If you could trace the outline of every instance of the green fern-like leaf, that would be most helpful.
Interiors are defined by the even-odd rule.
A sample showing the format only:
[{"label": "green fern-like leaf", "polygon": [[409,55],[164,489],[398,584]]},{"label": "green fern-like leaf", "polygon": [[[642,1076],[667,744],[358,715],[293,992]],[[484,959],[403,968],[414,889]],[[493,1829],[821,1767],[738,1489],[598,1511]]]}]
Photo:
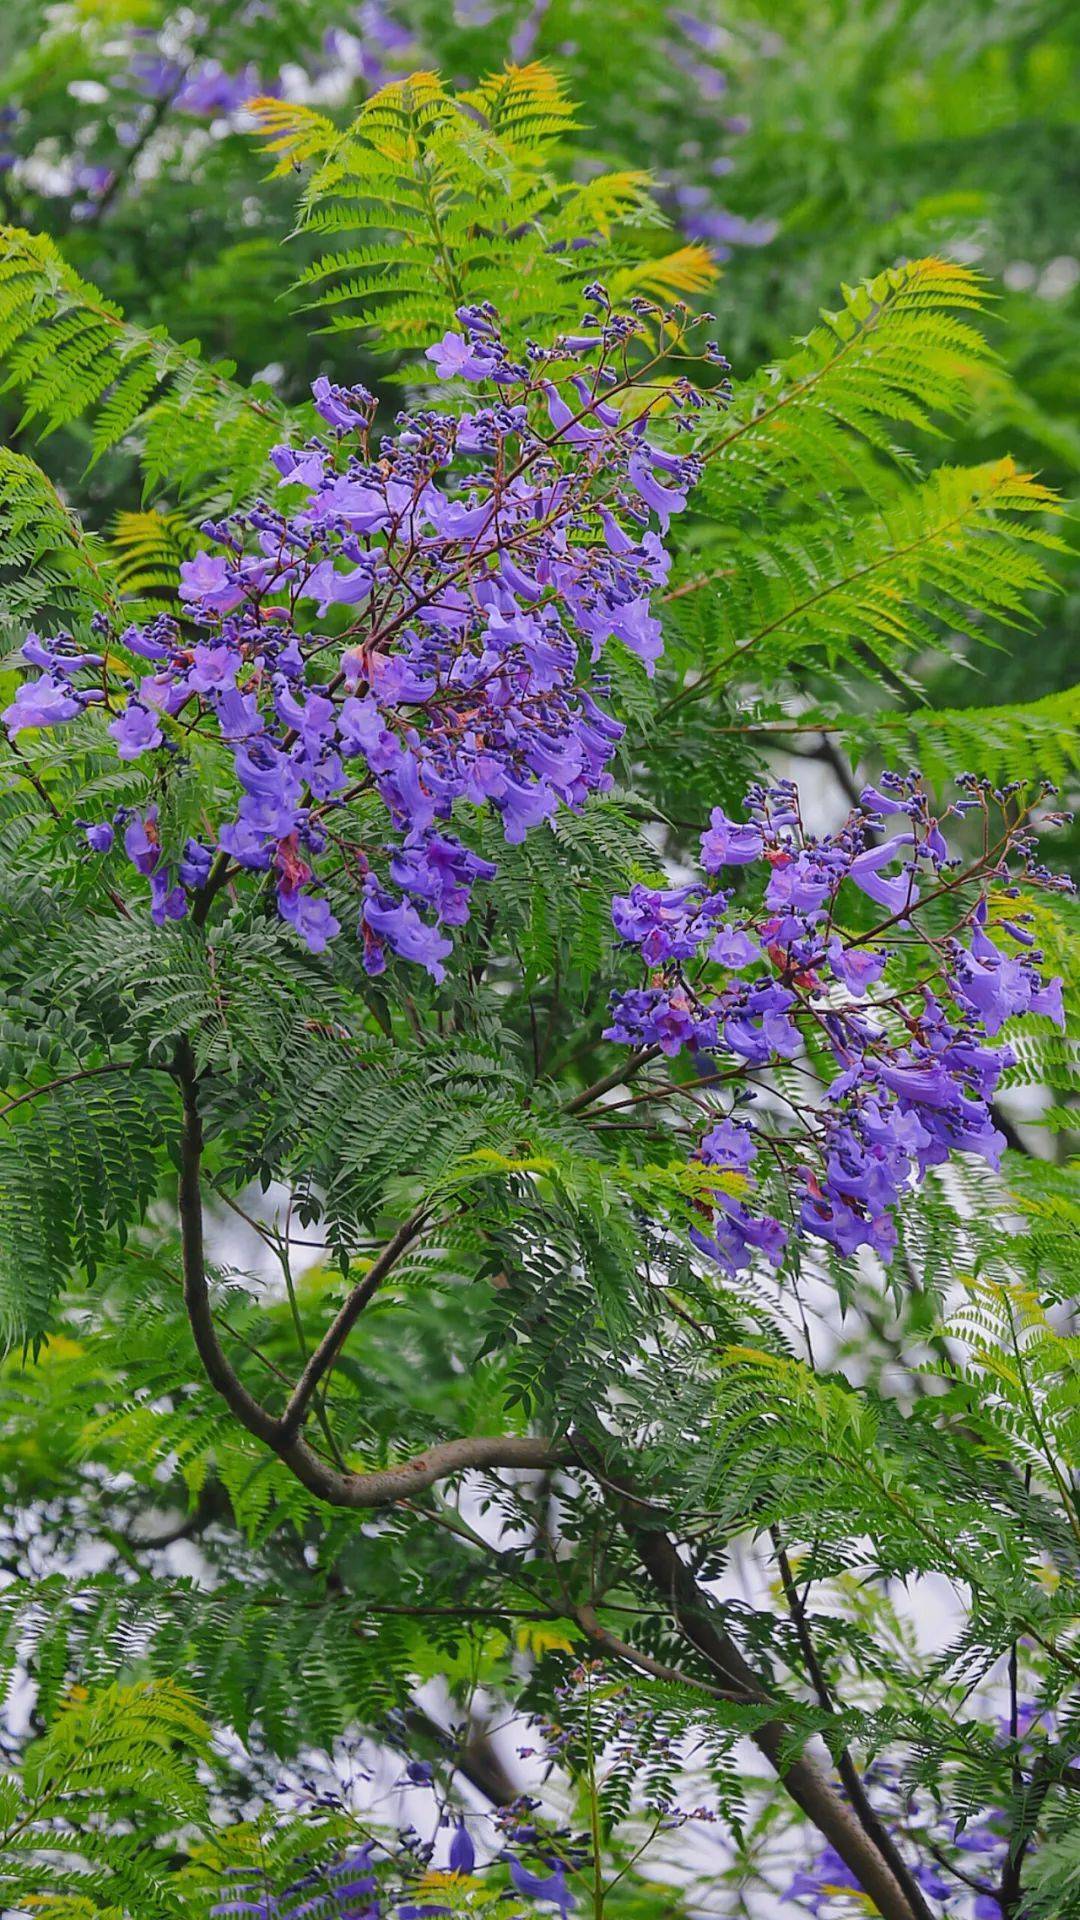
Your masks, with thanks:
[{"label": "green fern-like leaf", "polygon": [[269,447],[284,434],[286,415],[268,390],[246,390],[232,381],[230,365],[203,362],[194,348],[178,346],[162,328],[137,327],[69,266],[50,239],[10,227],[0,228],[0,362],[8,366],[7,386],[23,399],[23,425],[44,436],[91,418],[91,464],[125,437],[136,433],[143,449],[145,481],[152,490],[164,484],[195,497],[228,501],[244,493],[261,473]]},{"label": "green fern-like leaf", "polygon": [[117,588],[102,542],[83,528],[79,516],[66,505],[45,473],[27,456],[9,448],[0,448],[0,627],[8,636],[22,638],[27,623],[35,618],[86,621],[93,612],[114,607]]},{"label": "green fern-like leaf", "polygon": [[[300,227],[313,235],[335,236],[335,246],[303,269],[298,286],[328,311],[331,331],[376,327],[382,350],[416,350],[455,324],[455,310],[465,302],[494,301],[515,338],[541,328],[547,334],[576,314],[582,283],[603,269],[620,298],[635,291],[679,298],[701,290],[715,274],[706,248],[690,245],[662,252],[664,222],[650,194],[649,176],[638,170],[601,173],[582,186],[559,183],[554,164],[556,149],[575,126],[575,111],[558,76],[540,63],[491,76],[472,90],[454,95],[434,73],[418,72],[377,92],[343,133],[322,116],[267,100],[253,104],[280,170],[294,166],[312,168],[301,202]],[[633,245],[620,251],[620,234],[633,228]]]}]

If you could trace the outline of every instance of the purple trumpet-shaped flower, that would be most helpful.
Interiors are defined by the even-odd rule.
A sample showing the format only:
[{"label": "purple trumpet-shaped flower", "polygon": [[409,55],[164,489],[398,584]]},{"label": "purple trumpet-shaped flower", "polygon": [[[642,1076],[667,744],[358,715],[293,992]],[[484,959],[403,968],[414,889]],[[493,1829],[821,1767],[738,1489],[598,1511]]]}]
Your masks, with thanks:
[{"label": "purple trumpet-shaped flower", "polygon": [[453,331],[447,331],[439,341],[427,349],[425,356],[432,364],[440,379],[459,378],[476,382],[486,378],[491,368],[490,360],[482,356],[466,337]]},{"label": "purple trumpet-shaped flower", "polygon": [[[321,376],[313,383],[312,392],[317,411],[328,425],[341,432],[349,432],[368,423],[374,411],[374,398],[367,389],[360,386],[345,388],[331,383],[326,376]],[[293,465],[286,477],[306,479],[311,465],[310,460],[308,467]],[[323,464],[322,456],[315,456],[320,478]],[[290,452],[287,448],[276,452]]]},{"label": "purple trumpet-shaped flower", "polygon": [[124,847],[128,858],[141,874],[148,875],[153,872],[160,858],[161,851],[157,825],[158,808],[151,806],[141,821],[137,816],[129,822],[124,835]]},{"label": "purple trumpet-shaped flower", "polygon": [[169,872],[165,871],[154,871],[150,878],[151,902],[151,917],[155,924],[162,926],[169,920],[181,920],[186,916],[188,909],[188,896],[183,886],[170,883]]},{"label": "purple trumpet-shaped flower", "polygon": [[181,562],[179,596],[185,602],[197,605],[208,613],[226,614],[240,605],[244,596],[242,585],[231,577],[231,569],[224,557],[201,552],[192,560]]},{"label": "purple trumpet-shaped flower", "polygon": [[134,701],[130,701],[119,716],[110,722],[108,731],[116,743],[118,756],[125,760],[132,760],[160,744],[163,738],[162,732],[157,718],[149,709]]},{"label": "purple trumpet-shaped flower", "polygon": [[[756,1180],[766,1186],[774,1164],[783,1204],[794,1207],[793,1235],[823,1241],[845,1259],[865,1248],[888,1264],[897,1243],[897,1213],[929,1172],[956,1154],[975,1154],[997,1168],[1006,1143],[989,1105],[1014,1058],[1009,1048],[986,1045],[1009,1017],[1025,1012],[1061,1019],[1061,982],[1044,980],[1026,928],[1000,923],[1022,951],[1015,959],[989,939],[986,887],[1018,881],[1055,890],[1061,883],[1032,861],[1034,841],[1026,827],[1005,821],[1005,849],[974,860],[967,882],[970,941],[944,940],[923,926],[920,893],[912,878],[916,862],[956,865],[917,776],[886,776],[834,835],[807,834],[797,792],[789,780],[750,789],[741,826],[717,808],[701,845],[704,870],[761,863],[762,904],[744,907],[737,928],[726,919],[732,896],[695,880],[668,890],[637,886],[612,901],[613,928],[652,971],[647,982],[615,995],[606,1038],[671,1057],[690,1052],[700,1087],[742,1079],[751,1108],[745,1120],[729,1117],[706,1129],[693,1155],[697,1164],[747,1176],[748,1190],[702,1198],[691,1240],[731,1275],[761,1257],[776,1265],[783,1257],[789,1229],[752,1202]],[[837,1068],[821,1096],[798,1101],[799,1078],[778,1078],[782,1104],[765,1127],[758,1116],[760,1096],[790,1061],[814,1086],[824,1054]],[[847,935],[839,919],[848,875],[885,916],[869,934]],[[880,846],[873,838],[881,818],[891,810],[906,816],[912,830]],[[991,804],[990,790],[977,786],[958,810]],[[900,859],[908,870],[896,876],[883,871]],[[910,956],[922,949],[923,974]]]},{"label": "purple trumpet-shaped flower", "polygon": [[415,908],[403,900],[396,900],[372,883],[362,911],[363,922],[383,946],[388,946],[401,957],[423,966],[438,983],[446,976],[444,962],[452,950],[452,941],[440,934],[437,927],[425,922]]},{"label": "purple trumpet-shaped flower", "polygon": [[839,938],[834,937],[829,943],[828,952],[829,963],[836,978],[856,997],[862,997],[869,987],[881,977],[886,965],[886,956],[882,952],[854,945],[845,946]]},{"label": "purple trumpet-shaped flower", "polygon": [[83,710],[83,704],[65,681],[43,673],[37,680],[20,684],[13,701],[3,710],[2,718],[10,738],[14,738],[19,732],[29,729],[50,729],[78,717]]},{"label": "purple trumpet-shaped flower", "polygon": [[724,866],[739,866],[753,863],[761,857],[764,843],[761,831],[755,824],[732,822],[720,807],[715,807],[710,814],[710,827],[702,837],[701,844],[702,867],[709,873],[716,873]]},{"label": "purple trumpet-shaped flower", "polygon": [[918,902],[919,891],[909,871],[888,879],[880,870],[901,858],[902,851],[913,845],[912,836],[904,834],[882,844],[867,848],[852,860],[849,869],[850,878],[870,899],[887,910],[890,915],[902,915]]},{"label": "purple trumpet-shaped flower", "polygon": [[576,1902],[566,1882],[565,1871],[561,1865],[545,1876],[535,1873],[517,1859],[510,1861],[510,1878],[517,1892],[530,1899],[549,1903],[556,1908],[562,1920],[575,1910]]},{"label": "purple trumpet-shaped flower", "polygon": [[455,1829],[449,1852],[449,1865],[452,1872],[467,1876],[473,1872],[476,1856],[475,1847],[464,1822],[460,1821]]},{"label": "purple trumpet-shaped flower", "polygon": [[110,851],[115,841],[115,829],[109,822],[95,823],[77,822],[82,828],[88,845],[95,852],[103,854]]}]

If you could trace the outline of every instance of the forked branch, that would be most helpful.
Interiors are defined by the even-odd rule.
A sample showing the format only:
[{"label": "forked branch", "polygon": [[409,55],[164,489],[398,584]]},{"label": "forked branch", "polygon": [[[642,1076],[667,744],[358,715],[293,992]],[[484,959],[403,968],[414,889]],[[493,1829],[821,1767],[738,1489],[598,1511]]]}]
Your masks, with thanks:
[{"label": "forked branch", "polygon": [[470,1469],[517,1468],[539,1469],[560,1464],[570,1456],[542,1437],[506,1435],[465,1436],[440,1443],[390,1467],[369,1472],[341,1471],[308,1445],[299,1431],[300,1421],[320,1378],[338,1355],[347,1333],[379,1282],[423,1227],[416,1214],[396,1235],[346,1303],[307,1365],[283,1417],[276,1416],[252,1395],[236,1373],[222,1347],[215,1327],[206,1275],[201,1186],[203,1132],[198,1103],[198,1084],[190,1047],[182,1042],[177,1052],[176,1069],[183,1105],[178,1206],[181,1232],[184,1297],[196,1347],[212,1385],[244,1427],[269,1447],[309,1491],[331,1506],[366,1510],[415,1496],[445,1478]]}]

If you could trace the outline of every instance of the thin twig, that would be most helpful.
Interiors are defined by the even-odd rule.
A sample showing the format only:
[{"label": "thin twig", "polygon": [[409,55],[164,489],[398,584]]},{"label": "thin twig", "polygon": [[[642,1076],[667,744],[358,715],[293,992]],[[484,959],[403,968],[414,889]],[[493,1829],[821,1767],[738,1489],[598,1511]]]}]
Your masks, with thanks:
[{"label": "thin twig", "polygon": [[140,1067],[135,1063],[124,1061],[109,1063],[72,1072],[42,1083],[15,1097],[0,1107],[0,1118],[4,1118],[11,1112],[20,1106],[64,1086],[83,1081],[90,1078],[122,1072],[154,1070]]}]

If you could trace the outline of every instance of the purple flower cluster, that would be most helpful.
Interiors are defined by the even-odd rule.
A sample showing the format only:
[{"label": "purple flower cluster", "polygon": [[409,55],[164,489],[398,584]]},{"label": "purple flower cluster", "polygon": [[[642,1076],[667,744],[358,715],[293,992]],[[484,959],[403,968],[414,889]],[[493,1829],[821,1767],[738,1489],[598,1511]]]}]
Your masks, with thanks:
[{"label": "purple flower cluster", "polygon": [[346,1852],[340,1859],[321,1871],[304,1876],[279,1896],[267,1889],[263,1876],[240,1869],[229,1872],[230,1884],[224,1897],[211,1908],[211,1914],[223,1920],[228,1916],[248,1916],[250,1920],[284,1920],[284,1914],[325,1916],[325,1920],[380,1920],[384,1912],[374,1866],[376,1847],[370,1842]]},{"label": "purple flower cluster", "polygon": [[[736,161],[729,153],[716,153],[716,135],[721,129],[731,137],[747,133],[750,124],[744,115],[713,113],[710,117],[710,138],[706,148],[700,141],[685,142],[679,150],[683,165],[696,163],[704,178],[674,184],[670,191],[680,226],[689,238],[705,243],[719,262],[726,261],[737,247],[761,248],[770,244],[778,230],[778,221],[766,218],[748,219],[731,211],[718,200],[715,183],[736,171]],[[682,74],[696,102],[712,102],[717,109],[729,89],[723,62],[730,41],[724,28],[687,7],[669,7],[666,17],[671,31],[664,43],[672,71]]]},{"label": "purple flower cluster", "polygon": [[[859,1881],[830,1844],[815,1854],[807,1867],[797,1870],[786,1891],[787,1900],[798,1902],[801,1910],[819,1917],[851,1909],[844,1896],[864,1894]],[[1003,1920],[1003,1907],[987,1881],[986,1891],[968,1892],[967,1883],[950,1877],[948,1868],[931,1861],[908,1861],[911,1875],[926,1896],[943,1904],[946,1913],[969,1916],[971,1920]],[[986,1825],[956,1831],[951,1843],[960,1853],[984,1855],[983,1866],[999,1880],[1009,1846],[1004,1834]]]},{"label": "purple flower cluster", "polygon": [[[616,639],[653,671],[662,636],[649,597],[669,572],[662,536],[696,477],[696,463],[647,436],[651,402],[625,414],[615,402],[636,382],[626,359],[653,308],[615,313],[595,283],[581,333],[512,360],[490,307],[460,310],[460,333],[449,333],[429,354],[440,375],[488,389],[471,411],[401,414],[394,434],[372,447],[373,397],[317,380],[314,401],[326,431],[299,448],[278,446],[271,457],[290,506],[265,502],[203,530],[215,546],[181,567],[182,612],[112,636],[103,617],[97,628],[144,669],[118,685],[100,653],[80,653],[68,635],[48,644],[31,634],[22,651],[40,676],[22,686],[3,717],[11,734],[73,721],[89,703],[105,706],[117,755],[130,762],[153,756],[160,774],[191,738],[216,740],[230,763],[237,801],[207,847],[191,842],[179,858],[158,845],[153,811],[125,829],[127,854],[151,880],[155,915],[180,918],[216,859],[218,877],[243,869],[273,874],[279,910],[315,952],[340,930],[321,885],[328,868],[356,898],[367,971],[381,972],[388,950],[442,977],[453,929],[468,920],[472,888],[496,870],[461,841],[454,809],[494,807],[512,844],[564,806],[575,809],[611,784],[610,764],[624,728],[602,704],[607,682],[590,668]],[[348,803],[371,789],[381,798],[391,833],[374,846],[358,839]],[[681,424],[704,402],[688,381],[665,391]],[[102,847],[108,822],[92,829],[91,845]]]},{"label": "purple flower cluster", "polygon": [[351,11],[349,27],[333,26],[327,29],[323,41],[323,53],[332,68],[355,72],[369,89],[374,90],[386,84],[396,72],[424,64],[411,27],[396,18],[392,9],[375,0],[363,0],[362,4]]},{"label": "purple flower cluster", "polygon": [[[706,875],[762,864],[769,873],[761,906],[735,913],[733,891],[701,882],[667,890],[638,885],[613,903],[613,926],[651,969],[646,984],[617,996],[606,1038],[673,1057],[689,1049],[704,1083],[741,1082],[740,1103],[757,1098],[753,1117],[724,1118],[696,1146],[696,1160],[725,1174],[708,1229],[694,1228],[694,1241],[731,1274],[748,1268],[755,1252],[780,1265],[789,1231],[827,1241],[845,1257],[866,1246],[888,1263],[896,1244],[895,1210],[905,1195],[956,1151],[980,1155],[996,1166],[1006,1141],[991,1120],[990,1101],[1013,1053],[986,1044],[1013,1015],[1038,1014],[1063,1025],[1061,980],[1044,981],[1027,914],[1006,905],[1027,887],[1068,888],[1035,861],[1035,843],[1013,788],[998,792],[969,776],[942,820],[982,811],[985,849],[966,870],[953,856],[917,774],[883,776],[835,834],[814,837],[804,829],[797,790],[791,781],[750,789],[743,823],[715,809],[700,845]],[[767,1151],[793,1201],[791,1227],[750,1213],[742,1198]],[[882,913],[870,931],[844,932],[843,922],[861,894]],[[768,1074],[787,1062],[808,1081],[807,1099],[795,1102]],[[935,901],[955,906],[954,925],[935,931],[922,916]],[[792,1116],[769,1132],[763,1118],[778,1106]],[[830,1060],[836,1072],[821,1085],[821,1064]]]},{"label": "purple flower cluster", "polygon": [[[851,1904],[842,1897],[853,1893],[858,1896],[864,1894],[860,1882],[833,1847],[827,1843],[814,1857],[807,1868],[798,1870],[787,1889],[787,1899],[800,1901],[801,1909],[817,1916],[848,1910]],[[946,1903],[946,1911],[959,1912],[958,1901],[967,1906],[967,1896],[961,1884],[948,1878],[942,1868],[933,1862],[908,1862],[912,1878],[930,1899]],[[1001,1920],[1001,1906],[995,1897],[976,1894],[973,1908],[969,1909],[974,1920]],[[1005,1851],[1001,1842],[995,1835],[998,1851]],[[843,1907],[833,1905],[836,1900],[843,1901]]]},{"label": "purple flower cluster", "polygon": [[[344,1855],[338,1863],[295,1881],[280,1895],[269,1890],[262,1879],[241,1870],[230,1876],[232,1883],[210,1912],[218,1920],[245,1916],[250,1920],[346,1920],[448,1920],[459,1907],[448,1905],[439,1897],[438,1882],[398,1897],[381,1890],[374,1868],[375,1844],[369,1843]],[[516,1859],[509,1860],[509,1875],[514,1893],[532,1904],[538,1901],[549,1914],[567,1920],[577,1905],[561,1867],[550,1873],[537,1873]],[[450,1849],[449,1876],[470,1876],[475,1862],[475,1849],[463,1823],[458,1826]],[[505,1908],[507,1920],[514,1920],[516,1908]]]},{"label": "purple flower cluster", "polygon": [[[185,62],[162,51],[160,36],[152,29],[135,30],[145,44],[131,62],[130,74],[138,89],[153,101],[167,100],[173,110],[202,120],[235,116],[254,96],[289,97],[284,74],[268,82],[251,61],[231,71],[210,57]],[[343,70],[355,73],[371,91],[385,84],[396,70],[407,68],[411,56],[420,61],[412,28],[398,21],[378,0],[364,0],[346,16],[349,23],[326,28],[320,56],[313,61],[307,80]],[[256,17],[258,0],[248,8],[249,16]]]},{"label": "purple flower cluster", "polygon": [[205,119],[234,115],[257,94],[277,91],[262,82],[257,69],[250,61],[231,73],[218,61],[210,58],[192,59],[173,58],[163,50],[159,36],[154,29],[136,29],[136,37],[141,44],[130,63],[130,76],[138,90],[152,102],[167,102],[174,111]]}]

